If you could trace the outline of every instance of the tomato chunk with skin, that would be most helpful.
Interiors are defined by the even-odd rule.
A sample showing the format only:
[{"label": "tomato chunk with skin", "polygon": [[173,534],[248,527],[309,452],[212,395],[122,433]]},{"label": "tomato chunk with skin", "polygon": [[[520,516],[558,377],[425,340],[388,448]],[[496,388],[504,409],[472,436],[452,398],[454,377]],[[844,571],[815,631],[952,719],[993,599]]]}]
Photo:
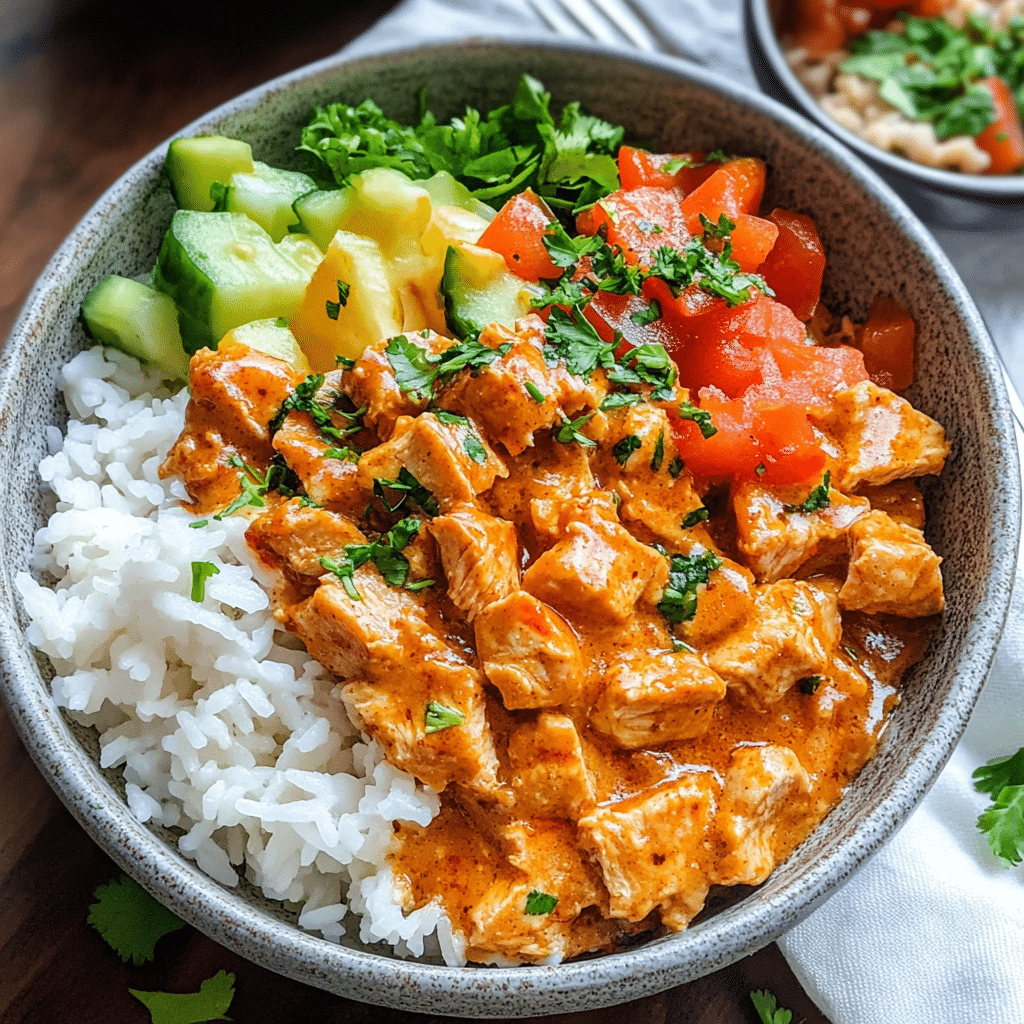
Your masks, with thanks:
[{"label": "tomato chunk with skin", "polygon": [[[618,155],[618,168],[622,189],[628,191],[644,186],[663,188],[681,188],[686,194],[697,188],[712,175],[719,165],[716,161],[704,163],[707,155],[703,152],[668,154],[658,154],[627,146],[621,146]],[[673,161],[683,161],[683,166],[672,172],[664,172],[663,167]]]},{"label": "tomato chunk with skin", "polygon": [[665,245],[680,249],[684,248],[690,237],[679,207],[684,195],[682,190],[644,186],[628,191],[620,190],[600,200],[589,210],[587,218],[577,217],[577,228],[580,233],[594,235],[604,226],[608,243],[619,246],[628,254],[632,254],[631,263],[650,264],[657,249]]},{"label": "tomato chunk with skin", "polygon": [[739,214],[735,220],[735,227],[731,234],[732,257],[739,265],[741,271],[748,274],[756,271],[774,246],[779,234],[779,226],[772,221],[748,214]]},{"label": "tomato chunk with skin", "polygon": [[805,215],[776,208],[768,218],[778,226],[779,234],[775,244],[758,271],[775,293],[777,300],[790,308],[801,321],[808,321],[818,305],[826,261],[823,247],[813,220]]},{"label": "tomato chunk with skin", "polygon": [[861,333],[861,350],[867,372],[873,382],[880,386],[895,391],[901,391],[913,385],[914,375],[916,326],[912,316],[892,297],[879,296],[872,302],[867,319]]},{"label": "tomato chunk with skin", "polygon": [[987,174],[1011,174],[1024,167],[1024,131],[1013,94],[1004,79],[994,76],[983,80],[980,84],[986,88],[992,97],[996,116],[994,122],[984,129],[975,139],[978,146],[990,155],[991,161]]},{"label": "tomato chunk with skin", "polygon": [[543,200],[528,189],[507,201],[480,237],[478,244],[500,253],[511,271],[524,279],[534,282],[544,279],[558,278],[563,272],[552,260],[542,240],[549,226],[557,218]]},{"label": "tomato chunk with skin", "polygon": [[765,184],[765,164],[761,159],[747,157],[730,161],[722,165],[701,185],[684,198],[682,205],[682,213],[690,235],[696,235],[702,232],[700,214],[717,223],[722,213],[735,222],[740,213],[756,214],[760,206]]}]

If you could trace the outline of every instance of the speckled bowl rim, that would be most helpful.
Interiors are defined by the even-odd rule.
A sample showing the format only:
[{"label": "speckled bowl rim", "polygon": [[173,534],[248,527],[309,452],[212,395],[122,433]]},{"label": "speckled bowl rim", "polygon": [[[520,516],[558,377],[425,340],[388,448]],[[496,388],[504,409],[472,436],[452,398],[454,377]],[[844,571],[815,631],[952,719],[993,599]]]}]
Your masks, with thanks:
[{"label": "speckled bowl rim", "polygon": [[[744,0],[743,8],[748,44],[753,36],[772,70],[784,87],[800,105],[805,113],[830,133],[870,161],[942,193],[961,198],[1001,202],[1024,201],[1024,174],[999,176],[968,174],[928,167],[882,149],[864,140],[835,121],[822,109],[791,69],[784,55],[774,28],[767,0]],[[752,64],[758,55],[751,54]]]},{"label": "speckled bowl rim", "polygon": [[[470,39],[392,50],[385,46],[351,61],[338,54],[277,78],[226,103],[175,134],[193,134],[301,80],[341,68],[383,67],[389,61],[431,53],[436,61],[473,50],[525,48],[539,54],[566,51],[667,72],[753,110],[804,139],[808,147],[836,165],[896,218],[909,241],[926,255],[972,339],[982,383],[992,397],[995,434],[988,445],[1006,482],[1005,501],[992,513],[999,528],[984,598],[965,639],[961,670],[942,703],[933,730],[904,776],[887,788],[885,797],[866,815],[852,835],[815,860],[784,894],[768,897],[758,892],[694,929],[628,951],[562,965],[507,968],[451,968],[394,959],[329,943],[272,917],[221,886],[136,821],[71,734],[42,681],[34,655],[24,639],[7,580],[0,630],[0,673],[13,722],[38,767],[79,822],[108,855],[178,915],[215,940],[271,970],[348,998],[412,1011],[479,1017],[518,1017],[597,1008],[648,996],[717,970],[766,945],[811,912],[897,830],[932,784],[961,736],[991,664],[1008,609],[1016,556],[1020,503],[1017,457],[1010,412],[994,349],[971,298],[942,251],[898,197],[833,138],[783,106],[727,79],[673,58],[636,55],[584,43],[518,37]],[[27,300],[0,361],[0,433],[8,428],[10,397],[31,358],[31,341],[47,303],[94,236],[94,226],[119,205],[136,180],[158,174],[166,142],[135,164],[100,198],[54,255]]]}]

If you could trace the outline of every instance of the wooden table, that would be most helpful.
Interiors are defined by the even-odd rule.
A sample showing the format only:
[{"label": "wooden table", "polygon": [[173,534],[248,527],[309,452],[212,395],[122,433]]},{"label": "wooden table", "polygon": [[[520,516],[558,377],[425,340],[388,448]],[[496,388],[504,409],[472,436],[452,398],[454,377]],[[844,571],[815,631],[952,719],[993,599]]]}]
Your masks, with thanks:
[{"label": "wooden table", "polygon": [[[323,4],[294,0],[267,18],[256,5],[186,5],[187,16],[172,6],[100,0],[56,3],[50,11],[30,0],[2,0],[0,15],[0,338],[5,338],[30,287],[57,246],[103,190],[149,149],[206,110],[265,80],[333,52],[393,6],[392,0]],[[236,974],[236,995],[229,1014],[237,1024],[284,1022],[412,1024],[427,1017],[352,1003],[278,976],[248,962],[190,928],[162,939],[154,965],[126,967],[86,922],[94,888],[119,874],[45,784],[0,708],[0,1020],[9,1024],[148,1024],[149,1013],[127,990],[197,991],[201,982],[223,968]],[[644,1020],[656,1024],[757,1024],[748,992],[767,987],[806,1024],[828,1024],[798,984],[775,945],[717,974],[630,1006],[548,1019],[575,1024]]]}]

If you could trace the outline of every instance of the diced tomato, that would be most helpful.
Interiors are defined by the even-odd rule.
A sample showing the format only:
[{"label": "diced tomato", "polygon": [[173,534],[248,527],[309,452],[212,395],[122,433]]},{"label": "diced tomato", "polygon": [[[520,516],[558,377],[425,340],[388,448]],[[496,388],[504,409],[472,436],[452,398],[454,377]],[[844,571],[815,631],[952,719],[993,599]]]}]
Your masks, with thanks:
[{"label": "diced tomato", "polygon": [[735,227],[731,235],[732,257],[739,265],[741,270],[746,273],[751,273],[757,270],[775,244],[779,233],[779,226],[771,221],[744,213],[737,216],[735,220]]},{"label": "diced tomato", "polygon": [[747,474],[746,479],[759,479],[768,484],[789,484],[820,478],[825,467],[826,457],[807,418],[806,411],[796,406],[779,403],[761,402],[753,407],[753,430],[759,442],[763,472],[758,474],[756,466],[753,476]]},{"label": "diced tomato", "polygon": [[[716,162],[702,164],[707,155],[703,152],[668,154],[657,154],[627,146],[621,146],[618,155],[618,164],[621,187],[626,191],[645,186],[664,188],[681,188],[688,193],[694,190],[711,176],[718,167]],[[679,159],[686,164],[670,174],[662,170],[665,164]]]},{"label": "diced tomato", "polygon": [[765,183],[765,163],[758,158],[740,158],[721,165],[706,181],[687,196],[682,203],[682,211],[688,231],[692,236],[701,233],[700,214],[717,223],[723,212],[734,222],[741,213],[756,214],[760,205]]},{"label": "diced tomato", "polygon": [[810,56],[821,59],[843,48],[846,41],[846,30],[839,12],[837,0],[799,0],[794,20],[795,38],[796,43],[807,50]]},{"label": "diced tomato", "polygon": [[896,391],[904,390],[913,384],[914,376],[916,326],[912,317],[897,301],[889,297],[879,296],[872,303],[861,334],[861,349],[865,366],[870,377],[877,385]]},{"label": "diced tomato", "polygon": [[563,271],[552,261],[543,241],[548,226],[557,219],[544,201],[528,189],[507,201],[480,237],[478,244],[500,253],[511,271],[524,279],[535,282],[544,279],[558,278]]},{"label": "diced tomato", "polygon": [[991,161],[987,174],[1011,174],[1024,167],[1024,131],[1013,94],[1003,78],[994,76],[983,80],[980,84],[987,88],[992,97],[995,110],[995,121],[982,131],[975,140],[979,147],[989,153]]},{"label": "diced tomato", "polygon": [[942,14],[953,5],[954,0],[918,0],[913,6],[914,13],[920,17],[934,17]]},{"label": "diced tomato", "polygon": [[659,341],[657,326],[652,325],[640,326],[632,319],[634,315],[645,313],[649,310],[649,301],[642,296],[622,295],[606,292],[598,292],[584,310],[584,315],[595,328],[603,341],[610,343],[614,341],[616,332],[620,333],[629,347],[634,347],[647,343]]},{"label": "diced tomato", "polygon": [[743,345],[749,348],[764,346],[772,347],[778,343],[788,343],[792,345],[808,345],[806,328],[785,305],[763,294],[756,293],[752,300],[731,310],[731,327]]},{"label": "diced tomato", "polygon": [[775,244],[758,271],[775,293],[778,300],[790,308],[801,321],[810,320],[820,299],[821,285],[825,267],[825,253],[814,223],[809,216],[776,208],[769,217],[779,228],[779,234]]},{"label": "diced tomato", "polygon": [[630,262],[650,263],[654,251],[663,246],[683,249],[690,237],[680,210],[683,193],[680,189],[643,186],[627,192],[622,190],[611,194],[593,205],[588,222],[577,219],[577,228],[590,227],[589,234],[596,234],[604,225],[608,242],[621,248],[635,257]]}]

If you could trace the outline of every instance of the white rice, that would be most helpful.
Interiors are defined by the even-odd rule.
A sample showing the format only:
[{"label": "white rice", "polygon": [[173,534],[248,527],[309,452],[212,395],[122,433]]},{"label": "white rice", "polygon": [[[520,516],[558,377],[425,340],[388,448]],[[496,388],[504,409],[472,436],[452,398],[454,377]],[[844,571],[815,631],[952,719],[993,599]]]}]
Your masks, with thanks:
[{"label": "white rice", "polygon": [[[172,394],[131,356],[98,347],[77,355],[62,371],[61,386],[71,418],[63,439],[55,428],[39,474],[56,498],[56,511],[36,536],[34,574],[20,573],[15,581],[31,621],[26,636],[54,664],[53,697],[74,719],[99,730],[102,766],[123,769],[128,807],[139,821],[180,830],[179,851],[224,886],[237,886],[240,874],[266,895],[297,909],[299,925],[337,943],[356,918],[361,942],[388,942],[400,956],[441,956],[448,964],[463,964],[464,943],[436,904],[404,916],[396,900],[386,853],[397,819],[426,825],[438,811],[437,796],[385,761],[378,746],[357,733],[331,692],[335,680],[273,621],[267,594],[273,579],[244,542],[247,519],[237,515],[193,529],[195,518],[179,506],[186,495],[180,480],[160,480],[158,468],[183,427],[187,391]],[[208,578],[202,603],[191,600],[193,562],[211,562],[219,571]]]}]

